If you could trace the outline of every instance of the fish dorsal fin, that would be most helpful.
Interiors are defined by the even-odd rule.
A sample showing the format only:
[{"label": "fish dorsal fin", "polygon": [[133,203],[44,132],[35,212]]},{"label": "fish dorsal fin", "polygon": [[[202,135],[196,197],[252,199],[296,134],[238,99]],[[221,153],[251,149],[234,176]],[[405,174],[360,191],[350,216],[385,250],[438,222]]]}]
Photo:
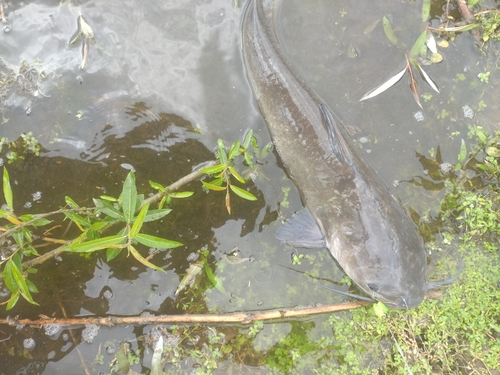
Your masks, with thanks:
[{"label": "fish dorsal fin", "polygon": [[315,248],[325,248],[325,239],[320,229],[315,220],[309,211],[303,211],[294,216],[283,224],[276,232],[275,237],[286,244],[294,247]]},{"label": "fish dorsal fin", "polygon": [[336,117],[332,112],[329,107],[322,103],[319,105],[325,126],[327,130],[329,139],[330,145],[334,154],[341,163],[351,166],[353,165],[352,159],[352,155],[343,136],[337,127],[342,126],[339,122],[335,117]]}]

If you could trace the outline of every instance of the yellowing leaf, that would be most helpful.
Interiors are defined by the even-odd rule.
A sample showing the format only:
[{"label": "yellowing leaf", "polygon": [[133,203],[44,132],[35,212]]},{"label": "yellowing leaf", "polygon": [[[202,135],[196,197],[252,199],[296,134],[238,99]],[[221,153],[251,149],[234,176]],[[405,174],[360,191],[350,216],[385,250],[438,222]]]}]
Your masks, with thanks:
[{"label": "yellowing leaf", "polygon": [[195,263],[190,265],[180,283],[174,294],[174,295],[178,295],[186,286],[191,285],[194,281],[195,277],[201,272],[202,268],[203,268],[201,263]]}]

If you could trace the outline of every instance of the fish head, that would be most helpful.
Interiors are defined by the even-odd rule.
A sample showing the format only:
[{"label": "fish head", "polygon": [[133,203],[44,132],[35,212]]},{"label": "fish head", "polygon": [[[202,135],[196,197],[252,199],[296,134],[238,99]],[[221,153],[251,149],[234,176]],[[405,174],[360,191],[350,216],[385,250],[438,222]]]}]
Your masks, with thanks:
[{"label": "fish head", "polygon": [[369,216],[363,219],[363,209],[359,210],[359,216],[356,221],[351,223],[348,229],[343,228],[332,231],[327,246],[334,257],[350,278],[366,293],[374,299],[384,303],[389,307],[401,309],[408,309],[416,307],[423,301],[428,288],[426,276],[426,267],[427,259],[423,241],[415,225],[408,216],[399,209],[395,207],[388,218],[383,212],[376,216],[373,212],[368,212]]}]

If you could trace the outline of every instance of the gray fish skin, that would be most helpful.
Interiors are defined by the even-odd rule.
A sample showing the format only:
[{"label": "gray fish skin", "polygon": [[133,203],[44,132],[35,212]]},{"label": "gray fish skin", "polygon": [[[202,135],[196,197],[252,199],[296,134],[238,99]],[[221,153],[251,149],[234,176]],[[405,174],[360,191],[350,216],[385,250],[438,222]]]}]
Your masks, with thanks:
[{"label": "gray fish skin", "polygon": [[287,59],[278,41],[275,30],[275,15],[281,0],[249,0],[243,22],[243,32],[242,45],[247,74],[262,114],[270,132],[277,152],[289,175],[299,190],[304,204],[311,213],[323,236],[318,241],[326,246],[348,276],[363,290],[372,297],[390,307],[406,309],[417,307],[423,300],[428,288],[426,277],[426,254],[423,242],[415,225],[402,207],[390,194],[387,187],[359,155],[342,123],[332,113],[329,127],[320,107],[324,104],[293,69]]}]

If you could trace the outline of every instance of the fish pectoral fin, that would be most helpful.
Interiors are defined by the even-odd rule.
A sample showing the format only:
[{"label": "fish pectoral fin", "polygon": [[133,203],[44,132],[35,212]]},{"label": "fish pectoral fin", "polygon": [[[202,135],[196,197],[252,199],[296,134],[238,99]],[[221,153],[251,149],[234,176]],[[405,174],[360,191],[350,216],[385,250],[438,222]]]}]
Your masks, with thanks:
[{"label": "fish pectoral fin", "polygon": [[326,245],[324,237],[320,229],[315,220],[309,211],[303,211],[294,216],[282,225],[277,231],[275,235],[277,239],[288,245],[295,247],[314,248],[324,248]]},{"label": "fish pectoral fin", "polygon": [[319,106],[321,111],[322,117],[327,130],[330,144],[333,152],[337,158],[340,162],[347,165],[352,166],[352,155],[344,138],[338,128],[339,126],[343,126],[330,109],[327,105],[321,103]]}]

